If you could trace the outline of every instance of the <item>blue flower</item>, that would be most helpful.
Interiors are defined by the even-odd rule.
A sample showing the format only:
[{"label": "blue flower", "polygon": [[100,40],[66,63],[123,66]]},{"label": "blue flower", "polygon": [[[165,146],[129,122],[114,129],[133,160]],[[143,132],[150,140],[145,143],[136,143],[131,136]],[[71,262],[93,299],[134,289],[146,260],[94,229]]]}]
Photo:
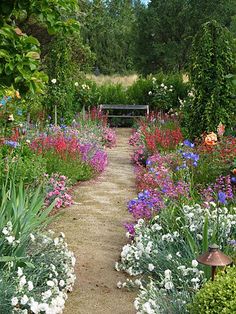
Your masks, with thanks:
[{"label": "blue flower", "polygon": [[147,158],[146,165],[147,166],[148,166],[152,165],[152,161],[148,159]]},{"label": "blue flower", "polygon": [[20,116],[22,116],[22,110],[20,109],[17,110],[17,115]]},{"label": "blue flower", "polygon": [[19,146],[21,145],[17,142],[13,141],[7,141],[7,140],[3,143],[14,148],[18,147]]},{"label": "blue flower", "polygon": [[236,184],[236,177],[231,177],[231,182],[232,184]]},{"label": "blue flower", "polygon": [[194,143],[190,142],[187,138],[186,140],[184,140],[183,144],[188,147],[193,148],[194,148],[195,144],[194,146]]},{"label": "blue flower", "polygon": [[218,201],[223,204],[226,204],[227,203],[226,198],[226,194],[224,192],[220,191],[218,193]]}]

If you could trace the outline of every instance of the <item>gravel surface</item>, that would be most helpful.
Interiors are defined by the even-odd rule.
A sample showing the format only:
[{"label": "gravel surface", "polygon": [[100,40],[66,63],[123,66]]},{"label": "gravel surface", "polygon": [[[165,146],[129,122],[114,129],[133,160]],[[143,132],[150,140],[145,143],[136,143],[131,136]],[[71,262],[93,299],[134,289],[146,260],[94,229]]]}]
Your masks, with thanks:
[{"label": "gravel surface", "polygon": [[109,164],[104,174],[95,180],[83,183],[76,188],[75,195],[75,200],[78,204],[72,206],[64,211],[63,216],[54,224],[53,228],[57,231],[63,231],[70,248],[73,250],[77,258],[76,270],[77,276],[77,280],[73,291],[69,296],[64,314],[135,314],[133,303],[136,293],[116,288],[117,281],[125,281],[126,276],[123,274],[114,270],[114,264],[119,258],[122,246],[127,243],[123,223],[130,219],[126,206],[127,201],[135,196],[135,192],[133,166],[130,162],[130,157],[131,149],[128,144],[128,139],[131,133],[131,129],[117,129],[118,138],[117,147],[108,151],[109,159]]}]

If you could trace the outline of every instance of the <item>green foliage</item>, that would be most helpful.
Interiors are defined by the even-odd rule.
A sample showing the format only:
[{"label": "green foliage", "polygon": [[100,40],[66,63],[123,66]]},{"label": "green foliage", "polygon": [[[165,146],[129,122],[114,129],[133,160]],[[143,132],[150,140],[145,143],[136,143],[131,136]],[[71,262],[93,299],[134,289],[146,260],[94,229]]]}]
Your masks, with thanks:
[{"label": "green foliage", "polygon": [[46,172],[46,160],[41,156],[37,155],[26,145],[22,145],[16,148],[13,148],[7,145],[2,145],[0,148],[0,183],[3,184],[7,175],[11,178],[15,178],[14,179],[15,184],[20,184],[20,182],[23,182],[25,186],[37,186],[41,183]]},{"label": "green foliage", "polygon": [[84,162],[79,158],[73,158],[72,159],[70,155],[67,155],[63,158],[56,153],[48,151],[44,155],[45,160],[46,158],[46,165],[47,173],[50,175],[54,173],[60,173],[64,175],[69,178],[72,183],[76,183],[78,181],[84,181],[88,180],[92,178],[94,174],[92,167],[88,164]]},{"label": "green foliage", "polygon": [[11,299],[15,291],[15,284],[14,280],[10,280],[12,279],[12,275],[9,271],[3,270],[1,268],[0,273],[1,278],[0,283],[0,314],[2,314],[11,313],[12,309],[11,303]]},{"label": "green foliage", "polygon": [[194,91],[194,97],[193,102],[188,104],[184,109],[187,115],[187,121],[185,121],[190,137],[199,136],[204,132],[216,131],[217,127],[220,122],[227,126],[230,126],[233,115],[235,112],[235,107],[230,97],[232,94],[232,83],[227,79],[227,75],[231,73],[234,62],[234,58],[230,33],[215,21],[204,23],[194,39],[191,64],[190,69],[190,76]]},{"label": "green foliage", "polygon": [[221,272],[218,273],[213,282],[211,281],[207,282],[202,288],[196,295],[192,304],[190,307],[190,314],[216,314],[220,313],[229,314],[236,312],[236,292],[235,288],[236,284],[236,266],[231,268],[227,268],[227,273]]},{"label": "green foliage", "polygon": [[19,260],[25,258],[26,250],[30,238],[30,234],[44,227],[49,221],[48,215],[53,208],[54,204],[47,208],[44,207],[44,198],[45,196],[40,186],[32,192],[31,192],[23,187],[23,183],[17,184],[12,180],[7,180],[1,185],[0,194],[0,228],[1,232],[0,243],[0,262],[11,260],[11,258],[15,258]]},{"label": "green foliage", "polygon": [[35,37],[24,34],[19,27],[22,23],[24,25],[31,24],[39,24],[47,29],[50,34],[54,34],[60,31],[65,34],[78,30],[78,23],[75,19],[78,12],[77,0],[68,0],[64,1],[60,0],[53,1],[49,0],[42,1],[34,0],[29,0],[25,1],[19,0],[4,1],[0,2],[0,73],[1,77],[0,88],[4,90],[5,86],[9,86],[13,85],[15,88],[19,89],[21,94],[30,93],[42,93],[44,85],[47,81],[47,76],[40,69],[40,57],[39,42]]},{"label": "green foliage", "polygon": [[6,24],[0,28],[0,70],[1,80],[0,87],[9,86],[13,85],[17,89],[18,89],[23,93],[29,91],[32,93],[41,92],[45,82],[47,81],[47,78],[43,72],[38,71],[39,65],[40,52],[39,47],[39,43],[37,39],[31,36],[27,36],[26,34],[17,34],[17,28],[16,30],[11,26]]},{"label": "green foliage", "polygon": [[47,0],[43,1],[37,0],[3,0],[0,4],[0,16],[8,20],[16,20],[20,22],[24,22],[27,20],[31,19],[31,23],[36,22],[45,26],[50,33],[56,33],[60,31],[65,33],[77,30],[79,26],[75,19],[78,13],[78,5],[76,0],[53,0],[55,1]]}]

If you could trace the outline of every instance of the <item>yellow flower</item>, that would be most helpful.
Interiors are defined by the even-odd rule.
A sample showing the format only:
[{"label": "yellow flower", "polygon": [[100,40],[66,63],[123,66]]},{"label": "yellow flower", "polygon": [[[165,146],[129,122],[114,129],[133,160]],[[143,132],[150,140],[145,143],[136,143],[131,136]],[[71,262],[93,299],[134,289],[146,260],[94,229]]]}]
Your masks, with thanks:
[{"label": "yellow flower", "polygon": [[16,98],[21,99],[21,97],[19,91],[15,91],[15,94]]},{"label": "yellow flower", "polygon": [[12,115],[11,113],[8,117],[8,121],[14,121],[13,113]]}]

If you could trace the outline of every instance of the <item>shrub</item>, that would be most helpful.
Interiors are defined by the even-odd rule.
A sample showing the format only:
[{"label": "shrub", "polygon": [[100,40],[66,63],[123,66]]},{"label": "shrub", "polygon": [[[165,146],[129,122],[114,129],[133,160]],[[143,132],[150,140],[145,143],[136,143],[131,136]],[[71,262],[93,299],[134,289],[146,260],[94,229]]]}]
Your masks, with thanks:
[{"label": "shrub", "polygon": [[149,76],[146,78],[141,78],[136,81],[132,86],[128,88],[127,93],[128,94],[130,103],[133,103],[143,105],[150,105],[150,109],[156,111],[161,110],[166,111],[177,108],[181,105],[179,100],[185,99],[189,88],[189,84],[183,83],[182,74],[164,74],[161,72],[154,76]]},{"label": "shrub", "polygon": [[214,281],[208,281],[196,295],[192,304],[190,307],[190,313],[193,314],[219,314],[217,313],[231,314],[236,312],[236,292],[235,288],[236,284],[236,266],[231,268],[227,268],[227,272],[226,274],[222,271],[217,274]]}]

